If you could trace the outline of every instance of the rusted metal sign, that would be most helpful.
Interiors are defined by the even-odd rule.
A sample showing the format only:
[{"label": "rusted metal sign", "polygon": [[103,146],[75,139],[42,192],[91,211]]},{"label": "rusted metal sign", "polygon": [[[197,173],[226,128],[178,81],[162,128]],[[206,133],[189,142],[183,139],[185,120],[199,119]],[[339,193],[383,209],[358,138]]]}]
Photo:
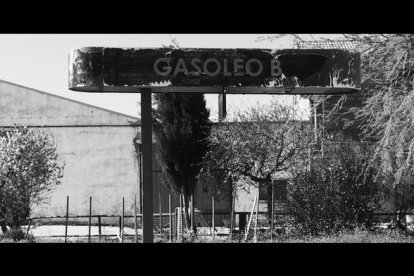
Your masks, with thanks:
[{"label": "rusted metal sign", "polygon": [[196,49],[182,48],[178,49],[164,48],[127,48],[84,47],[72,50],[69,60],[69,89],[76,91],[91,92],[113,92],[136,93],[139,87],[151,87],[153,92],[186,92],[221,93],[224,89],[227,94],[340,94],[357,92],[360,88],[360,54],[343,50],[319,49],[283,49],[277,50],[255,49]]},{"label": "rusted metal sign", "polygon": [[[225,94],[340,94],[360,91],[360,54],[341,50],[311,49],[266,50],[260,49],[195,49],[141,48],[124,49],[120,48],[91,47],[75,49],[70,53],[69,64],[69,89],[76,91],[93,92],[141,93],[142,155],[143,243],[153,242],[152,140],[151,93],[173,92],[220,93],[219,103],[225,111]],[[221,118],[226,114],[222,111]]]}]

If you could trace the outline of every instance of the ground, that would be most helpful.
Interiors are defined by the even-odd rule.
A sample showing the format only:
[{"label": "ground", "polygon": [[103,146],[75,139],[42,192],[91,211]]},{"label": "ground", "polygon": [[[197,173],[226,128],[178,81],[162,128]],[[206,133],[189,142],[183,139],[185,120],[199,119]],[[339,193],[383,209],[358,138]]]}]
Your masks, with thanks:
[{"label": "ground", "polygon": [[[324,235],[317,237],[308,236],[282,235],[275,235],[271,241],[266,230],[258,233],[258,238],[257,242],[262,243],[414,243],[414,237],[395,230],[383,229],[379,229],[375,231],[369,231],[358,229],[357,230],[344,232],[334,235]],[[30,233],[34,238],[20,241],[21,242],[50,243],[64,243],[65,225],[43,225],[31,228]],[[232,241],[229,240],[228,229],[218,227],[214,240],[211,235],[211,229],[207,228],[201,228],[197,237],[191,237],[189,234],[184,236],[186,243],[244,243],[244,235],[235,234]],[[103,226],[101,229],[101,238],[98,234],[98,227],[94,226],[91,229],[91,243],[120,243],[121,239],[118,226]],[[88,243],[88,226],[68,226],[68,243]],[[142,230],[138,229],[137,242],[135,239],[135,230],[129,227],[125,227],[124,232],[125,234],[122,242],[129,243],[142,242]],[[154,230],[154,243],[170,243],[168,230],[163,232],[162,236]],[[5,239],[0,237],[0,242],[13,242],[11,239]],[[255,242],[250,232],[248,243]],[[177,243],[177,241],[172,242]]]}]

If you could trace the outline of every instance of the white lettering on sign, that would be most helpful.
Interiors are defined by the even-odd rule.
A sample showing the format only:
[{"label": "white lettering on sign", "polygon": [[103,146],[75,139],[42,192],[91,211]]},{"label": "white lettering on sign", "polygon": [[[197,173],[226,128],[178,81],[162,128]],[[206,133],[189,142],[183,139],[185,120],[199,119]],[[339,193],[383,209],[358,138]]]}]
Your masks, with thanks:
[{"label": "white lettering on sign", "polygon": [[[188,75],[196,75],[205,74],[211,77],[221,74],[224,76],[242,76],[246,75],[256,77],[262,74],[264,67],[262,62],[258,59],[250,59],[246,62],[240,58],[233,59],[233,72],[229,71],[228,59],[224,58],[222,64],[217,58],[207,58],[202,65],[200,58],[193,58],[190,63],[192,68],[191,73],[187,67],[184,59],[178,59],[174,71],[170,64],[170,58],[159,58],[154,63],[153,70],[154,68],[155,73],[161,76],[168,76],[173,70],[173,75],[175,76],[181,73]],[[281,62],[278,60],[272,59],[270,62],[270,75],[273,77],[279,77],[282,75]],[[253,64],[255,65],[255,69],[253,71]]]},{"label": "white lettering on sign", "polygon": [[[256,59],[250,59],[246,64],[246,72],[251,76],[258,76],[262,73],[263,69],[263,66],[260,60]],[[252,62],[256,62],[258,65],[260,69],[255,73],[254,74],[251,70],[251,64]]]},{"label": "white lettering on sign", "polygon": [[[168,63],[169,59],[167,58],[160,58],[156,60],[154,64],[154,69],[157,74],[162,76],[166,76],[170,74],[172,68],[169,65],[168,67]],[[162,67],[162,71],[160,71],[158,65],[162,62],[167,63],[167,66]]]},{"label": "white lettering on sign", "polygon": [[[277,77],[281,76],[282,75],[282,71],[280,66],[281,64],[282,63],[278,60],[272,59],[271,62],[271,75]],[[276,70],[277,72],[274,71]]]}]

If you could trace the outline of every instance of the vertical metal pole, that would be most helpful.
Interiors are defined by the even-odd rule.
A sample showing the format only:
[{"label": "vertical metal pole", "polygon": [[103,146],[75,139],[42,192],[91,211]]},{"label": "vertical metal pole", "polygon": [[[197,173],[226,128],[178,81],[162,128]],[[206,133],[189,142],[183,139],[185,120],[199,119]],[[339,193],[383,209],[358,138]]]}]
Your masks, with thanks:
[{"label": "vertical metal pole", "polygon": [[125,207],[124,202],[124,196],[122,199],[122,212],[121,227],[121,241],[123,244],[124,236],[124,205]]},{"label": "vertical metal pole", "polygon": [[180,216],[179,214],[180,220],[180,224],[181,234],[180,236],[182,242],[183,240],[184,224],[183,219],[184,221],[183,216],[183,209],[182,211],[183,205],[183,197],[180,193]]},{"label": "vertical metal pole", "polygon": [[318,104],[314,103],[314,129],[315,141],[315,145],[318,141],[317,128],[317,105]]},{"label": "vertical metal pole", "polygon": [[270,229],[271,241],[273,241],[273,237],[274,221],[274,182],[272,182],[272,200],[271,213],[272,211],[271,216],[271,225]]},{"label": "vertical metal pole", "polygon": [[[143,210],[143,188],[142,181],[143,183],[142,176],[143,178],[142,169],[142,142],[141,140],[141,145],[139,153],[139,163],[140,177],[139,181],[140,189],[140,210],[142,216]],[[142,220],[142,217],[141,218]]]},{"label": "vertical metal pole", "polygon": [[[174,228],[175,232],[174,232],[175,234],[175,240],[178,241],[179,241],[179,228],[178,221],[179,217],[178,210],[176,207],[174,214],[175,214],[174,224],[175,230]],[[180,198],[179,200],[179,204],[181,205]]]},{"label": "vertical metal pole", "polygon": [[99,238],[101,238],[101,216],[98,216],[98,224]]},{"label": "vertical metal pole", "polygon": [[250,213],[249,218],[248,224],[246,230],[244,240],[245,241],[247,240],[250,228],[251,222],[253,218],[254,211],[256,207],[256,204],[258,204],[258,195],[256,195],[253,203],[253,206]]},{"label": "vertical metal pole", "polygon": [[92,208],[92,197],[90,197],[89,204],[90,202],[89,207],[89,214],[88,229],[89,227],[88,232],[88,243],[92,242],[91,241],[91,224]]},{"label": "vertical metal pole", "polygon": [[215,236],[215,230],[214,232],[215,226],[215,219],[214,208],[215,210],[214,201],[214,195],[212,195],[212,238],[214,242]]},{"label": "vertical metal pole", "polygon": [[65,243],[67,242],[67,238],[68,226],[68,222],[69,206],[69,196],[67,196],[66,212],[66,216],[65,231]]},{"label": "vertical metal pole", "polygon": [[324,150],[323,143],[325,132],[325,120],[324,111],[325,101],[325,97],[323,97],[322,108],[322,126],[321,143],[321,155],[323,159],[324,155]]},{"label": "vertical metal pole", "polygon": [[254,241],[257,242],[257,233],[258,221],[258,217],[259,201],[259,197],[257,197],[256,213],[255,223],[254,234]]},{"label": "vertical metal pole", "polygon": [[29,233],[32,222],[32,219],[29,219],[29,222],[26,234],[26,237]]},{"label": "vertical metal pole", "polygon": [[226,115],[226,95],[224,90],[223,88],[223,92],[218,95],[219,114],[219,119],[220,121],[224,119],[225,119]]},{"label": "vertical metal pole", "polygon": [[161,193],[159,193],[159,219],[160,235],[161,240],[162,238],[162,206],[161,197]]},{"label": "vertical metal pole", "polygon": [[141,98],[141,120],[142,154],[143,193],[142,197],[143,205],[143,243],[153,243],[153,200],[152,165],[152,117],[151,94],[151,88],[140,88]]},{"label": "vertical metal pole", "polygon": [[232,187],[232,191],[231,206],[230,223],[230,240],[234,239],[233,238],[234,219],[234,208],[235,200],[234,191],[234,187]]},{"label": "vertical metal pole", "polygon": [[195,224],[194,221],[195,217],[194,216],[194,197],[192,193],[191,195],[191,203],[190,207],[191,205],[190,210],[191,214],[190,215],[191,226],[190,226],[193,231],[193,225]]},{"label": "vertical metal pole", "polygon": [[322,138],[324,138],[325,132],[325,115],[324,117],[325,113],[325,98],[323,95],[322,110]]},{"label": "vertical metal pole", "polygon": [[177,211],[175,208],[173,215],[173,240],[177,241],[178,240],[177,225]]},{"label": "vertical metal pole", "polygon": [[123,215],[119,216],[119,236],[121,242],[122,240],[122,216]]},{"label": "vertical metal pole", "polygon": [[135,243],[139,242],[138,241],[137,224],[137,198],[135,194],[134,201],[134,222],[135,238]]},{"label": "vertical metal pole", "polygon": [[169,193],[169,241],[172,242],[172,220],[171,205],[171,196]]}]

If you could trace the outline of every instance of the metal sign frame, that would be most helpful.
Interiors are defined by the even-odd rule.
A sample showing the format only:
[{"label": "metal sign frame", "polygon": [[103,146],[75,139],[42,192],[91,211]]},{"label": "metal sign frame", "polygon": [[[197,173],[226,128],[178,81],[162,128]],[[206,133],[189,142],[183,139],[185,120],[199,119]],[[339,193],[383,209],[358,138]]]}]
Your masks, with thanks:
[{"label": "metal sign frame", "polygon": [[[283,49],[277,50],[255,49],[181,49],[159,48],[126,48],[85,47],[72,50],[69,56],[69,89],[73,91],[96,93],[141,93],[142,178],[143,243],[153,243],[153,237],[152,136],[151,99],[153,93],[210,93],[219,94],[219,106],[220,119],[225,116],[226,94],[288,94],[313,95],[320,94],[325,95],[355,93],[360,91],[360,54],[343,50],[309,49]],[[256,69],[262,65],[262,71],[256,70],[255,76],[250,76],[246,66],[246,72],[242,74],[236,74],[239,67],[236,61],[245,59],[252,60],[257,63]],[[163,59],[167,66],[175,69],[164,75],[156,74],[154,65],[158,59]],[[185,72],[184,68],[188,68],[195,59],[204,63],[205,72],[195,71],[193,67]],[[211,64],[215,63],[216,69],[226,67],[227,71],[219,72],[214,76],[211,72]],[[276,70],[269,70],[274,63],[281,67],[277,75],[272,75]],[[214,56],[215,61],[211,61]]]}]

